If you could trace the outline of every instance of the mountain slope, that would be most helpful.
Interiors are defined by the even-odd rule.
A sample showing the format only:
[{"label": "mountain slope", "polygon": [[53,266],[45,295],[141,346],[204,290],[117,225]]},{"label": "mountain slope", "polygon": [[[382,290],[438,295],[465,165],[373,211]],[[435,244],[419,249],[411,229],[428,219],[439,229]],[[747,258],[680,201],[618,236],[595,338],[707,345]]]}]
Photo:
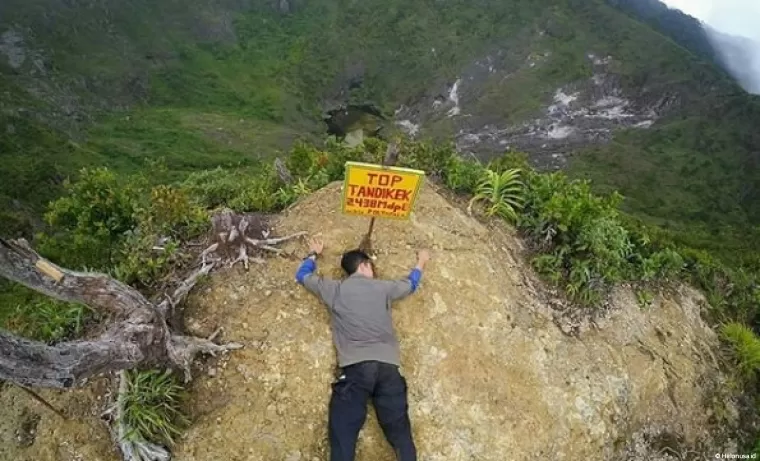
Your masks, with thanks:
[{"label": "mountain slope", "polygon": [[[434,252],[417,293],[393,305],[393,316],[402,351],[402,372],[408,379],[411,420],[421,459],[440,461],[531,459],[549,456],[552,460],[644,461],[676,459],[660,455],[667,448],[676,453],[717,451],[732,453],[731,442],[723,438],[736,424],[730,392],[716,387],[725,380],[711,352],[717,345],[717,336],[699,317],[702,296],[684,287],[654,299],[651,308],[641,309],[631,288],[616,290],[608,314],[594,326],[585,322],[578,333],[568,334],[577,324],[562,318],[563,301],[552,296],[525,259],[524,242],[498,220],[483,223],[468,215],[460,202],[446,200],[435,184],[424,183],[411,221],[378,221],[373,239],[379,276],[388,279],[403,276],[414,261],[413,248],[430,247]],[[299,260],[275,256],[245,272],[236,268],[215,275],[192,300],[187,309],[188,331],[205,337],[221,326],[225,339],[243,343],[245,347],[194,370],[189,409],[193,424],[172,450],[177,461],[253,459],[270,460],[300,460],[327,459],[326,414],[335,361],[326,307],[292,280]],[[12,442],[14,426],[24,417],[19,404],[0,405],[0,456],[27,461],[59,460],[51,451],[67,441],[67,454],[110,460],[116,458],[107,443],[105,425],[93,418],[63,422],[47,411],[42,416],[34,445],[23,451]],[[303,231],[323,234],[327,246],[318,268],[322,275],[339,278],[339,255],[356,245],[368,221],[339,213],[341,183],[334,183],[306,197],[275,219],[276,236]],[[370,411],[358,445],[357,459],[387,461],[395,459]],[[82,392],[76,402],[67,403],[67,411],[103,405]],[[0,404],[23,399],[11,389],[0,393]],[[294,240],[283,247],[288,254],[300,254],[306,247]]]},{"label": "mountain slope", "polygon": [[760,85],[757,76],[760,71],[757,52],[758,44],[747,38],[734,36],[720,32],[679,10],[670,8],[658,0],[607,0],[609,4],[629,14],[633,17],[649,25],[696,55],[717,65],[735,77],[748,92],[760,95]]},{"label": "mountain slope", "polygon": [[[106,1],[101,3],[14,0],[2,4],[0,83],[6,88],[1,125],[25,124],[60,141],[43,156],[55,175],[40,176],[38,167],[24,166],[21,187],[4,191],[4,203],[17,204],[18,215],[29,207],[38,211],[45,200],[28,185],[58,182],[84,164],[101,163],[126,171],[143,171],[152,159],[166,157],[168,169],[178,177],[186,171],[239,161],[246,167],[255,167],[257,159],[291,143],[299,136],[321,134],[323,113],[350,104],[373,107],[401,124],[410,134],[457,140],[461,150],[486,158],[510,148],[528,151],[538,165],[569,168],[578,175],[596,178],[600,189],[622,188],[632,212],[678,224],[722,223],[743,228],[760,222],[757,125],[760,118],[760,102],[747,96],[721,69],[603,1],[560,0],[405,2],[398,0],[353,2],[336,0],[188,2]],[[11,138],[16,140],[2,154],[9,163],[26,164],[33,138]],[[4,169],[4,179],[18,173]]]}]

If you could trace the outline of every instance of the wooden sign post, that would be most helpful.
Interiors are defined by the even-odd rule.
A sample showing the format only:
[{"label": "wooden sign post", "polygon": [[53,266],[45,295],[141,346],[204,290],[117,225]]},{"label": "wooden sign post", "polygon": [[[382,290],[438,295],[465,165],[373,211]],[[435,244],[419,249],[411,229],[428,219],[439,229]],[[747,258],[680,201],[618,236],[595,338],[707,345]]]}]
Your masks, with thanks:
[{"label": "wooden sign post", "polygon": [[[382,167],[387,168],[385,167],[395,166],[398,159],[398,148],[396,142],[391,142],[388,146],[385,158],[382,163]],[[371,244],[371,238],[374,228],[375,220],[375,216],[371,216],[370,221],[369,228],[367,233],[359,244],[359,249],[366,252],[371,252],[372,245]]]},{"label": "wooden sign post", "polygon": [[382,218],[405,220],[409,218],[419,193],[425,175],[424,171],[416,170],[385,165],[379,165],[356,162],[347,162],[344,189],[342,210],[345,214],[370,217],[369,230],[358,247],[364,251],[371,251],[371,240],[375,219]]}]

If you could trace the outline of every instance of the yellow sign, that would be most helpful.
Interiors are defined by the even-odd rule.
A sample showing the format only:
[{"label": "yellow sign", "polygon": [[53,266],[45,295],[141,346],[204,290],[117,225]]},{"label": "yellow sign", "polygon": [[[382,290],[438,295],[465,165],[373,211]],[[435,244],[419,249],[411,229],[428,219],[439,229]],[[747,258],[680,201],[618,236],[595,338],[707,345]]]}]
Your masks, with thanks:
[{"label": "yellow sign", "polygon": [[378,165],[355,162],[347,162],[343,198],[343,212],[352,215],[398,219],[408,219],[415,203],[425,175],[424,171],[395,167],[385,167]]}]

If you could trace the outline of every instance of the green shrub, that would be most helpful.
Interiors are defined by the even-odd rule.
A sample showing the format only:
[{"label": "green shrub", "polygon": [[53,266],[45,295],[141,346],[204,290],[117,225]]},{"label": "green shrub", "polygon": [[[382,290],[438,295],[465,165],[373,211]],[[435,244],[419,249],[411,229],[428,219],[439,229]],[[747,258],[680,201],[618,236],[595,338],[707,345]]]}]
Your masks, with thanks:
[{"label": "green shrub", "polygon": [[330,183],[330,179],[329,175],[325,169],[321,168],[316,170],[308,179],[308,185],[312,190],[316,190],[322,188]]},{"label": "green shrub", "polygon": [[235,197],[226,204],[228,207],[237,212],[262,211],[275,211],[281,203],[281,199],[277,194],[277,189],[275,180],[268,176],[260,176],[251,179],[240,189]]},{"label": "green shrub", "polygon": [[177,378],[168,372],[155,371],[127,371],[127,390],[123,397],[123,422],[129,430],[125,437],[131,441],[144,441],[163,444],[167,446],[173,445],[176,437],[180,435],[182,430],[189,422],[180,409],[181,402],[184,397],[184,391]]},{"label": "green shrub", "polygon": [[532,171],[529,162],[529,158],[527,154],[522,152],[509,152],[492,160],[488,163],[487,168],[500,173],[506,170],[513,169],[517,169],[523,171]]},{"label": "green shrub", "polygon": [[484,201],[488,202],[485,213],[489,216],[498,216],[510,222],[515,222],[518,218],[516,210],[521,209],[524,198],[524,185],[520,180],[521,170],[510,169],[500,173],[495,172],[491,170],[486,170],[477,185],[474,196],[471,200],[468,210],[471,210],[473,204],[478,201]]},{"label": "green shrub", "polygon": [[226,207],[238,212],[262,211],[266,212],[279,210],[283,205],[283,197],[278,194],[278,190],[284,187],[272,168],[261,171],[233,171],[219,168],[211,171],[190,175],[181,188],[187,192],[192,201],[207,209]]},{"label": "green shrub", "polygon": [[138,288],[152,288],[159,287],[165,276],[170,275],[173,268],[179,266],[182,261],[178,241],[171,239],[159,242],[158,234],[150,233],[144,234],[138,231],[129,234],[125,239],[120,248],[118,261],[113,270],[113,276],[123,282]]},{"label": "green shrub", "polygon": [[[323,170],[325,175],[332,181],[342,180],[345,175],[345,163],[349,161],[364,161],[362,147],[349,148],[337,141],[334,137],[330,137],[326,143],[325,152],[318,153],[318,159],[317,164],[321,165],[320,170]],[[375,148],[381,145],[376,143]]]},{"label": "green shrub", "polygon": [[580,181],[569,181],[562,173],[540,174],[531,172],[527,176],[525,205],[517,225],[533,242],[540,255],[534,261],[534,267],[541,273],[554,281],[565,280],[565,289],[572,298],[584,304],[592,305],[600,301],[603,290],[611,284],[621,281],[631,272],[629,260],[633,247],[626,229],[622,226],[617,208],[622,198],[616,194],[606,197],[599,197],[591,193],[589,183]]},{"label": "green shrub", "polygon": [[743,324],[735,322],[731,322],[722,326],[721,331],[722,338],[730,345],[736,359],[737,370],[740,376],[748,381],[754,381],[760,368],[760,338],[747,326]]},{"label": "green shrub", "polygon": [[190,174],[186,180],[182,183],[182,189],[186,191],[190,197],[203,207],[209,209],[214,209],[220,207],[227,206],[240,195],[248,178],[245,174],[221,168]]},{"label": "green shrub", "polygon": [[663,279],[668,279],[679,276],[682,272],[685,266],[685,261],[682,255],[673,249],[668,248],[655,253],[646,260],[651,262],[651,267],[654,269],[656,277]]},{"label": "green shrub", "polygon": [[427,176],[439,178],[444,177],[446,169],[452,157],[458,155],[451,144],[434,144],[408,141],[400,143],[399,148],[399,165],[425,171]]},{"label": "green shrub", "polygon": [[750,325],[760,325],[760,273],[742,267],[736,268],[728,267],[705,251],[686,248],[679,250],[685,261],[685,267],[684,274],[688,281],[705,292],[709,303],[713,308],[712,313],[716,320],[734,319]]},{"label": "green shrub", "polygon": [[310,176],[316,160],[315,155],[315,149],[304,143],[297,143],[291,150],[285,163],[290,173],[296,178],[304,178]]},{"label": "green shrub", "polygon": [[448,165],[444,173],[444,179],[446,186],[454,192],[463,193],[474,193],[480,181],[484,174],[484,167],[476,160],[467,160],[457,156],[452,156],[449,160]]},{"label": "green shrub", "polygon": [[173,186],[160,185],[152,189],[149,208],[140,219],[140,227],[149,228],[157,234],[175,236],[181,239],[189,239],[202,233],[209,226],[209,217],[207,211],[192,202],[187,191]]},{"label": "green shrub", "polygon": [[66,195],[52,202],[46,215],[46,219],[54,233],[40,237],[40,250],[67,266],[80,268],[86,266],[101,269],[109,266],[112,261],[113,253],[126,232],[135,228],[137,224],[137,214],[139,206],[137,192],[127,184],[122,184],[114,173],[105,168],[82,169],[79,180],[65,183]]}]

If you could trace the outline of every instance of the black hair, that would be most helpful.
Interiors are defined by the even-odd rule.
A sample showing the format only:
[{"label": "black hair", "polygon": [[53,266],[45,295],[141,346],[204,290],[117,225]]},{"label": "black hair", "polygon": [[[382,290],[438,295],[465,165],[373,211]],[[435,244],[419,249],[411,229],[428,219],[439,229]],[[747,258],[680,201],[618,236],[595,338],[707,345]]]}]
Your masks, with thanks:
[{"label": "black hair", "polygon": [[346,252],[342,257],[341,262],[341,266],[348,276],[353,275],[358,269],[360,265],[367,262],[371,262],[371,258],[364,252],[360,250],[353,250]]}]

